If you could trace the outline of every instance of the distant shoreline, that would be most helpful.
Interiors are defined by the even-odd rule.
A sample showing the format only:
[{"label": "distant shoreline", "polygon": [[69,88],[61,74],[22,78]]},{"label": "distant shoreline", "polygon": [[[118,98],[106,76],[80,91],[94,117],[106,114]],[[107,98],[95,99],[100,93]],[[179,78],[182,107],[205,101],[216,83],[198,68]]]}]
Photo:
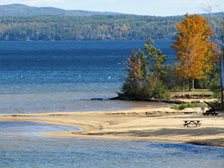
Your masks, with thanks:
[{"label": "distant shoreline", "polygon": [[[0,116],[0,121],[24,121],[39,122],[51,124],[56,124],[72,126],[83,128],[83,130],[72,132],[42,133],[43,135],[50,136],[58,136],[80,138],[84,138],[124,140],[134,140],[159,141],[181,143],[188,143],[200,145],[204,145],[224,147],[224,119],[223,115],[216,117],[204,117],[198,108],[192,109],[188,109],[181,111],[173,110],[166,106],[162,107],[138,108],[133,109],[112,111],[108,112],[88,112],[84,113],[78,112],[53,113],[31,114],[1,115]],[[188,119],[201,120],[201,127],[197,127],[185,128],[182,121]]]}]

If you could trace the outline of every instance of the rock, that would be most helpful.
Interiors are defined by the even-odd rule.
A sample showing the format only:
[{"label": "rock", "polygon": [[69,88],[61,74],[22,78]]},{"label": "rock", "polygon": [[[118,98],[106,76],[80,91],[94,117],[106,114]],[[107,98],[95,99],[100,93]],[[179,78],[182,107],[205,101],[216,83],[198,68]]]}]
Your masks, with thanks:
[{"label": "rock", "polygon": [[91,98],[91,100],[101,101],[105,100],[102,98]]}]

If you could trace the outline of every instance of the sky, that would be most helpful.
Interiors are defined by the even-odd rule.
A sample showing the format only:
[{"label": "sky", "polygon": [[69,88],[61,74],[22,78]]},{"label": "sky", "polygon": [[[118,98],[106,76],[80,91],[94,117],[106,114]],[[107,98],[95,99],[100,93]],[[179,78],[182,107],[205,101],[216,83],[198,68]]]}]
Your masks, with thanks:
[{"label": "sky", "polygon": [[197,13],[218,12],[224,12],[224,0],[0,0],[0,5],[11,4],[24,4],[33,6],[44,7],[56,7],[64,9],[80,10],[99,11],[107,11],[125,13],[142,15],[165,16],[182,15],[187,13],[190,14]]}]

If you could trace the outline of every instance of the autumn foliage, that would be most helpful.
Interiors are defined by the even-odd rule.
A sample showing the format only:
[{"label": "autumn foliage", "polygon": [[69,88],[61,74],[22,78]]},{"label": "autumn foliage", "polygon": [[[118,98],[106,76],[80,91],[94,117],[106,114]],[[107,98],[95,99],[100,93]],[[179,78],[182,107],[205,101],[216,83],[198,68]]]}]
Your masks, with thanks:
[{"label": "autumn foliage", "polygon": [[209,23],[208,19],[204,18],[203,16],[197,15],[186,15],[183,21],[176,26],[179,32],[177,36],[176,41],[172,47],[176,50],[177,56],[177,61],[176,71],[179,77],[183,80],[190,80],[194,81],[195,79],[199,80],[206,79],[206,74],[212,71],[216,59],[215,48],[215,44],[211,42],[211,37],[213,33],[212,29],[209,27]]}]

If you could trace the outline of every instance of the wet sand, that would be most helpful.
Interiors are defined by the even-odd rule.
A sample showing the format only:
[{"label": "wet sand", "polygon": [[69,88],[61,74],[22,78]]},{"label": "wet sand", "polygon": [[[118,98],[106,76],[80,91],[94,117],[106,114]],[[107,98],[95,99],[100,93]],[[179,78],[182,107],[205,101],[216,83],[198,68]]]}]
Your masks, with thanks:
[{"label": "wet sand", "polygon": [[[69,132],[43,133],[44,136],[65,136],[77,138],[93,138],[108,139],[131,140],[163,141],[167,142],[188,143],[216,146],[224,147],[224,115],[220,113],[217,117],[213,116],[207,117],[203,116],[199,108],[187,109],[180,111],[171,109],[165,106],[163,107],[147,107],[119,111],[101,112],[73,112],[32,114],[0,115],[0,121],[22,121],[41,122],[51,124],[59,124],[83,128],[79,131]],[[183,127],[184,120],[200,120],[201,126],[196,128],[193,124],[189,127]]]}]

